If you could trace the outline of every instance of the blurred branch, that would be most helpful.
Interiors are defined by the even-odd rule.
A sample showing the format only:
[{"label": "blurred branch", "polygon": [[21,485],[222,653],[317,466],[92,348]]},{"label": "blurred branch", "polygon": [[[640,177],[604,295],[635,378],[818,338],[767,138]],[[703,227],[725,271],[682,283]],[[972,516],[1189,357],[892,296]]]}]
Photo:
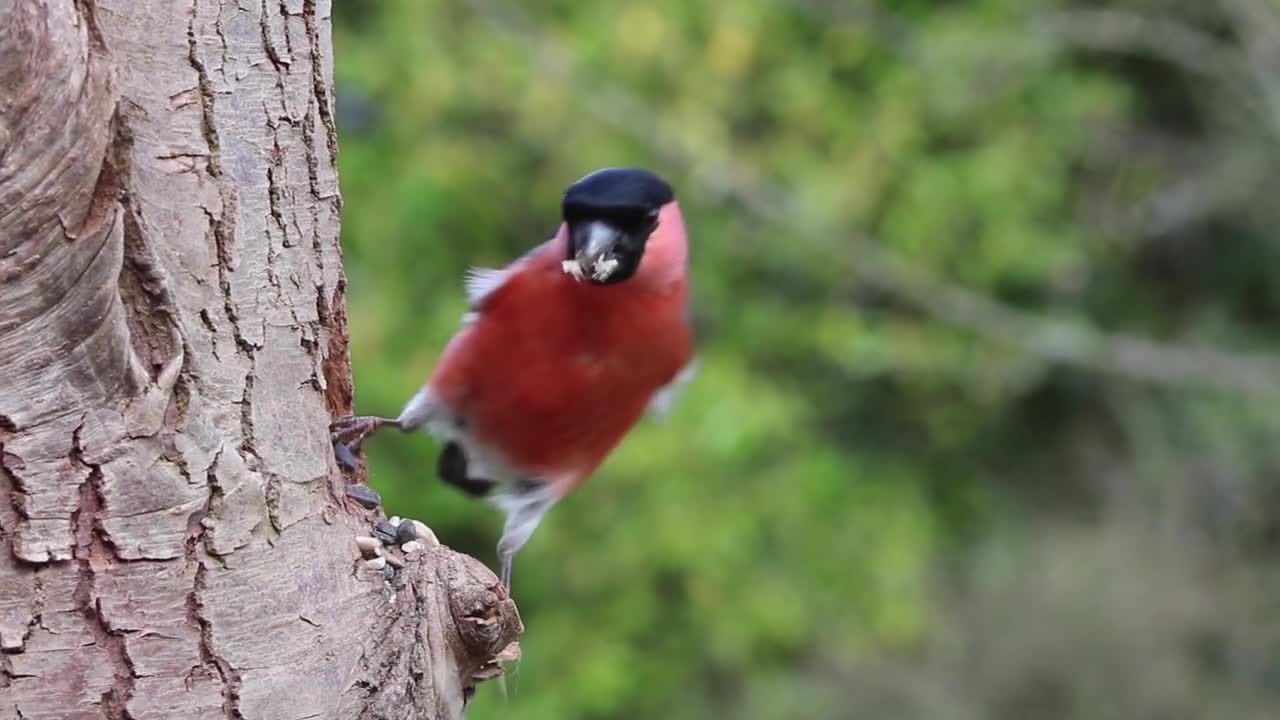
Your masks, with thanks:
[{"label": "blurred branch", "polygon": [[1234,69],[1240,65],[1234,49],[1207,33],[1167,17],[1155,18],[1125,9],[1075,9],[1040,14],[1032,21],[1032,29],[1045,39],[1055,43],[1096,50],[1120,53],[1144,53],[1191,72],[1224,81],[1238,76]]},{"label": "blurred branch", "polygon": [[1207,221],[1256,196],[1270,171],[1270,164],[1256,155],[1234,158],[1218,158],[1214,162],[1187,170],[1139,202],[1127,202],[1103,216],[1102,229],[1117,235],[1153,239],[1167,237],[1184,229]]},{"label": "blurred branch", "polygon": [[[1280,358],[1268,354],[1225,351],[1208,347],[1163,342],[1124,333],[1104,332],[1083,321],[1022,311],[909,265],[885,246],[860,233],[853,236],[851,252],[831,260],[844,263],[852,275],[914,305],[938,321],[1053,362],[1162,385],[1204,387],[1250,395],[1280,395]],[[828,236],[847,231],[829,227],[805,227],[805,219],[811,216],[793,196],[762,183],[747,180],[752,174],[729,158],[719,162],[700,154],[680,138],[664,134],[651,106],[616,86],[579,72],[572,59],[516,8],[494,0],[468,0],[473,11],[499,33],[525,45],[531,55],[547,65],[546,70],[575,78],[576,96],[597,119],[648,145],[656,154],[685,168],[703,192],[739,202],[753,217],[790,230],[798,236]],[[1178,56],[1200,47],[1201,37],[1175,35],[1180,41]]]},{"label": "blurred branch", "polygon": [[1062,45],[1122,54],[1145,54],[1217,83],[1251,111],[1257,113],[1275,138],[1280,138],[1280,12],[1257,0],[1226,0],[1220,4],[1225,20],[1233,27],[1243,46],[1238,47],[1172,17],[1158,17],[1122,9],[1081,9],[1043,13],[1033,20],[1033,29],[1048,41]]},{"label": "blurred branch", "polygon": [[1141,381],[1172,385],[1193,385],[1246,393],[1276,394],[1280,389],[1280,360],[1271,355],[1227,352],[1213,348],[1160,342],[1131,334],[1103,332],[1084,322],[1020,311],[965,288],[945,283],[905,264],[882,249],[859,259],[859,274],[866,281],[913,302],[937,320],[1016,347],[1050,361],[1060,362]]},{"label": "blurred branch", "polygon": [[1280,139],[1280,9],[1257,0],[1225,0],[1223,7],[1244,47],[1245,64],[1262,97],[1271,131],[1276,139]]},{"label": "blurred branch", "polygon": [[825,25],[844,25],[857,26],[865,32],[865,37],[879,47],[899,57],[909,56],[915,52],[914,34],[910,21],[893,8],[884,6],[879,0],[856,0],[852,2],[836,2],[820,0],[775,0],[775,4],[785,6],[791,11]]},{"label": "blurred branch", "polygon": [[[1040,43],[1055,48],[1081,48],[1113,54],[1145,54],[1212,82],[1253,113],[1261,113],[1280,138],[1280,13],[1257,0],[1232,0],[1226,4],[1249,50],[1248,55],[1228,42],[1173,17],[1157,17],[1123,9],[1081,9],[1046,11],[1033,16],[1029,26]],[[1153,239],[1163,237],[1208,218],[1256,195],[1271,166],[1260,154],[1247,152],[1225,158],[1215,147],[1212,153],[1188,164],[1167,187],[1138,203],[1127,200],[1112,217],[1111,230]],[[915,57],[919,30],[892,8],[874,0],[859,0],[849,3],[826,0],[774,0],[778,4],[821,23],[857,25],[879,46],[910,62]],[[1149,143],[1150,138],[1128,136],[1103,150],[1112,157],[1133,155],[1133,149]],[[1166,161],[1185,153],[1186,137],[1152,149],[1152,156]],[[999,94],[992,93],[985,102],[1009,95],[1013,88],[1006,85]]]},{"label": "blurred branch", "polygon": [[[1154,240],[1218,214],[1231,212],[1250,200],[1266,206],[1262,190],[1276,163],[1275,141],[1280,138],[1280,11],[1263,0],[1228,0],[1202,8],[1206,12],[1217,13],[1234,32],[1228,36],[1200,29],[1171,15],[1156,16],[1123,9],[1078,9],[1040,13],[1031,25],[1045,40],[1067,48],[1078,48],[1123,55],[1147,55],[1209,82],[1213,90],[1223,91],[1230,104],[1210,101],[1205,103],[1227,132],[1233,152],[1218,151],[1190,165],[1165,187],[1141,203],[1126,202],[1119,225],[1125,230]],[[1177,152],[1167,147],[1151,155],[1167,161]],[[1133,151],[1117,148],[1110,150],[1116,156],[1131,156]]]}]

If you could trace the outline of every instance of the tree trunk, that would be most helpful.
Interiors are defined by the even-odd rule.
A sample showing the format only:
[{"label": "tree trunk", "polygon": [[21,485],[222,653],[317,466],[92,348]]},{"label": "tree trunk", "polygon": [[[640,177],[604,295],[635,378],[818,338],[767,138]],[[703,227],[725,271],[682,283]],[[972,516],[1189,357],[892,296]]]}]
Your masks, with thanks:
[{"label": "tree trunk", "polygon": [[352,400],[340,250],[328,0],[0,0],[0,720],[48,718],[459,718],[470,688],[498,672],[492,660],[522,629],[512,602],[484,565],[436,545],[389,581],[361,561],[352,539],[380,517],[347,500],[328,437],[330,417],[350,412]]}]

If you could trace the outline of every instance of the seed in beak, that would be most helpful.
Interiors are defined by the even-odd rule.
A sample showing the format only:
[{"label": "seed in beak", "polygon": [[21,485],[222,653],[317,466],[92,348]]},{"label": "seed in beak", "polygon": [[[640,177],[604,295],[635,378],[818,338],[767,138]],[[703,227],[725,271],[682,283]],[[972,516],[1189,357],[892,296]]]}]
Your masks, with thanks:
[{"label": "seed in beak", "polygon": [[602,256],[597,258],[594,263],[592,269],[592,277],[597,281],[604,281],[611,275],[620,262],[615,258],[606,258]]},{"label": "seed in beak", "polygon": [[561,263],[562,271],[571,276],[576,280],[580,282],[584,279],[585,273],[580,263],[576,260],[566,260]]}]

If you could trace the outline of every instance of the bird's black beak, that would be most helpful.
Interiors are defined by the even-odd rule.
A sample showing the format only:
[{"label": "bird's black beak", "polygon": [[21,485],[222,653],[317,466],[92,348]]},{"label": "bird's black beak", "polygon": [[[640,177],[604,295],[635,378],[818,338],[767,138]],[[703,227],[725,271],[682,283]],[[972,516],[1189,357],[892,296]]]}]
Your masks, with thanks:
[{"label": "bird's black beak", "polygon": [[610,223],[600,220],[590,220],[576,223],[570,229],[571,257],[564,264],[564,270],[581,280],[587,277],[596,282],[605,282],[613,275],[620,262],[616,252],[619,243],[623,236],[623,232]]}]

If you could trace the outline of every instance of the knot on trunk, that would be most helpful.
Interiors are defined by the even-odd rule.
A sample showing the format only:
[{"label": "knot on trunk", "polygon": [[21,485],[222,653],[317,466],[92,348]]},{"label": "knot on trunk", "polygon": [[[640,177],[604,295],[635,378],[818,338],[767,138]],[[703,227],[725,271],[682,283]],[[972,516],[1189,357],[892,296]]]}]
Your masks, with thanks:
[{"label": "knot on trunk", "polygon": [[[358,676],[352,687],[363,691],[361,718],[396,719],[420,717],[413,708],[435,708],[434,718],[460,718],[478,683],[503,675],[502,662],[519,659],[518,637],[524,630],[516,605],[494,574],[480,562],[439,544],[419,555],[384,586],[387,608],[371,626]],[[383,582],[381,571],[367,574],[369,582]]]}]

